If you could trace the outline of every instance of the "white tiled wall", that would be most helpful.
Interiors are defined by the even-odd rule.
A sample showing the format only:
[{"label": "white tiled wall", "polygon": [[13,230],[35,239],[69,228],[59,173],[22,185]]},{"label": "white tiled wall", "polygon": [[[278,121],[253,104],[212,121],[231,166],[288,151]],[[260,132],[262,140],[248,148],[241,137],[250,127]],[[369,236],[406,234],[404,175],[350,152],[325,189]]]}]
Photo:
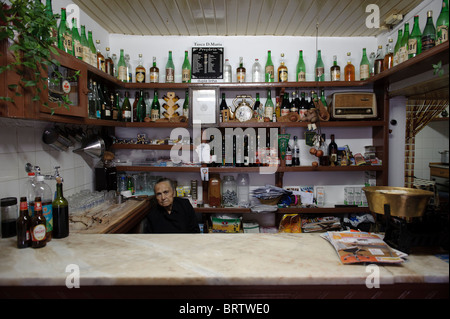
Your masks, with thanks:
[{"label": "white tiled wall", "polygon": [[[25,171],[25,164],[30,163],[34,165],[40,166],[42,174],[54,174],[54,166],[60,166],[60,174],[64,180],[64,195],[67,196],[82,189],[93,189],[93,168],[94,162],[84,158],[72,152],[73,148],[69,148],[66,152],[57,151],[42,142],[42,135],[45,128],[53,125],[52,123],[33,121],[9,119],[0,117],[0,198],[12,196],[17,198],[22,196],[23,186],[27,178],[27,174]],[[46,181],[51,187],[53,192],[55,189],[55,181]]]}]

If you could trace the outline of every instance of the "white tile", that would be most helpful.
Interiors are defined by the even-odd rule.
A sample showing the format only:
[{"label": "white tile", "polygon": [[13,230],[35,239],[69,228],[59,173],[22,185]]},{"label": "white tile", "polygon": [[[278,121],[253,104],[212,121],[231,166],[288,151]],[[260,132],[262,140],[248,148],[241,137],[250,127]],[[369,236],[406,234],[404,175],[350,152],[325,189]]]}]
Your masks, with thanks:
[{"label": "white tile", "polygon": [[18,167],[18,178],[24,178],[28,176],[26,171],[25,170],[25,164],[29,163],[34,166],[36,162],[36,152],[25,152],[23,153],[17,153]]},{"label": "white tile", "polygon": [[13,180],[18,179],[18,161],[16,153],[12,153],[8,154],[0,154],[0,181],[4,182]]},{"label": "white tile", "polygon": [[35,152],[36,150],[35,135],[35,129],[32,127],[24,127],[17,130],[17,151],[20,152]]},{"label": "white tile", "polygon": [[4,125],[0,125],[0,154],[7,153],[13,153],[17,152],[17,144],[16,131],[16,127],[12,126]]},{"label": "white tile", "polygon": [[0,198],[9,197],[19,197],[19,181],[17,180],[13,180],[11,181],[3,181],[5,182],[0,181]]}]

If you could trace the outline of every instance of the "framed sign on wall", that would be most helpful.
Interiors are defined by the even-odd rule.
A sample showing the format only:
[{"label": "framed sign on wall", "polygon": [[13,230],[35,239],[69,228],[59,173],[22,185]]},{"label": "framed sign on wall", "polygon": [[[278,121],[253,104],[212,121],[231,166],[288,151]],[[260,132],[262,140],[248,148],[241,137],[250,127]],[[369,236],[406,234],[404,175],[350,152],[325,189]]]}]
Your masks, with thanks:
[{"label": "framed sign on wall", "polygon": [[223,80],[224,47],[192,47],[192,82],[219,82]]}]

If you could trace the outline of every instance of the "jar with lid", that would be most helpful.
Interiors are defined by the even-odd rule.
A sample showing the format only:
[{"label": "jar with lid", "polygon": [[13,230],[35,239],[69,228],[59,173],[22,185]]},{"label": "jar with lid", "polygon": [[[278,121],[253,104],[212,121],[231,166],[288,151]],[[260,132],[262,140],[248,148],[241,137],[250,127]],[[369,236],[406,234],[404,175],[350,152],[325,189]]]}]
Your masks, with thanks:
[{"label": "jar with lid", "polygon": [[222,183],[222,205],[225,207],[234,207],[238,205],[237,190],[237,185],[234,176],[228,175],[224,177]]},{"label": "jar with lid", "polygon": [[249,175],[245,173],[241,173],[243,174],[238,174],[237,179],[237,186],[238,202],[238,206],[243,207],[249,207],[250,203],[249,194]]},{"label": "jar with lid", "polygon": [[1,224],[1,230],[0,235],[1,233],[2,238],[6,238],[16,236],[16,221],[18,217],[18,213],[17,198],[13,197],[9,197],[7,198],[3,198],[0,200]]},{"label": "jar with lid", "polygon": [[218,174],[210,174],[208,188],[208,202],[210,207],[220,207],[221,203],[221,184],[220,175]]}]

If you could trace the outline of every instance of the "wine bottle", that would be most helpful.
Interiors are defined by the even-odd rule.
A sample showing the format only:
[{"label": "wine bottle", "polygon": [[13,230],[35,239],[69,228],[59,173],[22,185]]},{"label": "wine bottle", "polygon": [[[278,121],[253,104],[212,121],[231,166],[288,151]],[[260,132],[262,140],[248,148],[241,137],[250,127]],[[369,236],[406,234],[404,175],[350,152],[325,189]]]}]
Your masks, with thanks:
[{"label": "wine bottle", "polygon": [[73,46],[74,56],[79,59],[82,60],[83,56],[83,48],[81,44],[81,39],[80,35],[78,31],[77,23],[77,19],[73,17],[72,22],[72,38]]},{"label": "wine bottle", "polygon": [[268,50],[268,55],[265,67],[265,82],[274,82],[274,66],[271,57],[271,52],[272,51]]},{"label": "wine bottle", "polygon": [[318,50],[317,54],[317,58],[315,66],[315,81],[325,81],[325,75],[324,64],[322,60],[321,54],[321,50]]},{"label": "wine bottle", "polygon": [[71,55],[73,55],[73,51],[72,34],[69,29],[69,27],[66,19],[66,10],[65,8],[61,8],[61,18],[60,23],[58,29],[58,48]]},{"label": "wine bottle", "polygon": [[363,54],[360,65],[360,80],[365,80],[369,79],[370,75],[370,63],[367,57],[366,50],[366,48],[363,48]]},{"label": "wine bottle", "polygon": [[265,112],[264,116],[270,119],[271,122],[273,118],[274,109],[274,105],[273,102],[271,98],[271,91],[269,88],[267,91],[267,97],[265,105]]},{"label": "wine bottle", "polygon": [[168,61],[167,61],[165,70],[166,68],[165,82],[168,83],[174,83],[175,79],[175,69],[174,64],[172,58],[172,51],[169,51]]},{"label": "wine bottle", "polygon": [[127,68],[124,57],[124,50],[122,49],[120,49],[120,57],[118,63],[118,80],[119,80],[123,82],[127,82],[128,75],[127,74]]},{"label": "wine bottle", "polygon": [[90,50],[90,64],[95,67],[98,68],[97,65],[97,52],[93,39],[92,31],[90,30],[88,30],[88,42]]},{"label": "wine bottle", "polygon": [[89,64],[91,63],[91,53],[90,51],[88,39],[87,40],[85,26],[83,25],[81,25],[81,30],[80,34],[82,49],[82,61],[83,61]]},{"label": "wine bottle", "polygon": [[222,93],[222,98],[220,106],[220,122],[228,122],[229,120],[229,111],[225,98],[225,93]]},{"label": "wine bottle", "polygon": [[124,101],[122,105],[122,121],[127,122],[131,122],[131,105],[129,99],[129,93],[130,92],[126,91]]},{"label": "wine bottle", "polygon": [[184,61],[182,65],[182,83],[190,83],[191,81],[191,65],[188,58],[188,51],[185,51],[185,57]]},{"label": "wine bottle", "polygon": [[408,60],[408,53],[409,33],[409,23],[405,23],[402,40],[400,45],[399,52],[399,63],[402,63]]},{"label": "wine bottle", "polygon": [[289,94],[285,92],[284,95],[281,108],[281,116],[285,116],[289,114],[290,110],[289,95]]},{"label": "wine bottle", "polygon": [[97,63],[97,68],[103,71],[104,72],[106,72],[105,61],[105,59],[103,55],[100,50],[100,40],[96,40],[97,47],[96,58]]},{"label": "wine bottle", "polygon": [[160,119],[160,105],[158,97],[158,93],[157,90],[154,90],[154,96],[151,109],[151,121],[155,122],[156,121],[159,119]]},{"label": "wine bottle", "polygon": [[52,234],[53,238],[64,238],[69,236],[69,212],[68,201],[64,198],[63,193],[63,186],[61,177],[57,177],[56,180],[57,184],[56,185],[56,196],[52,203],[53,221],[53,230]]},{"label": "wine bottle", "polygon": [[331,134],[331,141],[329,145],[328,146],[328,154],[330,162],[333,165],[331,166],[336,166],[337,164],[338,159],[337,156],[338,151],[338,147],[335,141],[335,135],[333,134]]},{"label": "wine bottle", "polygon": [[396,43],[394,49],[394,61],[393,65],[395,66],[399,64],[400,62],[399,63],[400,57],[399,59],[400,52],[400,48],[403,35],[403,30],[401,29],[398,30],[398,35]]},{"label": "wine bottle", "polygon": [[412,58],[421,53],[422,49],[422,44],[421,40],[422,34],[419,27],[419,16],[415,16],[414,19],[414,23],[413,28],[410,35],[408,45],[408,58]]},{"label": "wine bottle", "polygon": [[298,82],[302,82],[306,81],[306,68],[305,63],[303,57],[303,52],[301,49],[299,52],[299,59],[297,64],[296,81]]},{"label": "wine bottle", "polygon": [[436,34],[436,30],[433,23],[433,19],[432,16],[433,12],[431,10],[427,12],[427,22],[422,34],[422,52],[424,52],[434,47],[435,45]]},{"label": "wine bottle", "polygon": [[436,45],[438,45],[447,41],[448,41],[449,18],[448,0],[443,0],[442,7],[441,11],[436,23]]},{"label": "wine bottle", "polygon": [[185,99],[183,105],[183,116],[186,116],[184,117],[189,118],[189,90],[186,90],[185,95]]}]

